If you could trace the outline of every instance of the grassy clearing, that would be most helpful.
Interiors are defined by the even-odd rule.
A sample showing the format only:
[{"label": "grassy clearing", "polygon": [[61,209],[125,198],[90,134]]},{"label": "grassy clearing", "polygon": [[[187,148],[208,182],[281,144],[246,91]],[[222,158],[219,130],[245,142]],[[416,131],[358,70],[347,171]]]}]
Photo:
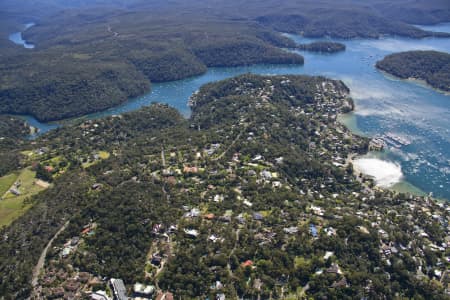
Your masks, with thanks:
[{"label": "grassy clearing", "polygon": [[[62,174],[66,172],[70,165],[66,160],[64,156],[56,156],[52,158],[41,162],[44,166],[50,166],[54,168],[55,169],[59,170],[58,172],[53,174],[53,178],[57,178],[58,177]],[[65,165],[63,167],[62,163],[64,163],[65,161]]]},{"label": "grassy clearing", "polygon": [[21,151],[21,154],[25,156],[29,157],[33,156],[34,152],[30,150],[23,150],[25,151]]},{"label": "grassy clearing", "polygon": [[94,162],[90,162],[82,163],[82,167],[85,169],[86,169],[96,164],[98,162],[96,161],[92,161]]},{"label": "grassy clearing", "polygon": [[96,154],[98,155],[98,159],[97,160],[89,161],[85,163],[82,164],[82,167],[86,169],[96,164],[102,160],[108,159],[110,157],[110,153],[105,151],[100,151]]},{"label": "grassy clearing", "polygon": [[99,151],[99,153],[98,154],[101,159],[108,159],[110,157],[110,153],[105,151]]},{"label": "grassy clearing", "polygon": [[[11,182],[11,184],[7,190],[16,182],[21,181],[21,186],[17,189],[22,193],[18,196],[13,194],[8,191],[3,194],[3,198],[0,202],[0,227],[6,226],[19,217],[24,213],[31,207],[31,204],[24,204],[24,201],[29,197],[36,194],[45,189],[41,186],[35,184],[35,177],[36,173],[29,168],[27,168],[20,171],[20,173],[7,175],[1,178],[0,181],[5,183]],[[7,180],[3,178],[8,176],[12,176]]]},{"label": "grassy clearing", "polygon": [[18,176],[18,174],[16,173],[11,173],[0,178],[0,197],[2,197],[10,188],[16,180]]},{"label": "grassy clearing", "polygon": [[59,165],[58,164],[64,160],[65,159],[61,156],[56,156],[52,158],[42,162],[44,164],[51,165],[55,167]]},{"label": "grassy clearing", "polygon": [[29,160],[31,160],[29,161],[40,159],[38,158],[42,157],[42,154],[39,154],[32,150],[23,150],[25,151],[21,151],[21,154]]}]

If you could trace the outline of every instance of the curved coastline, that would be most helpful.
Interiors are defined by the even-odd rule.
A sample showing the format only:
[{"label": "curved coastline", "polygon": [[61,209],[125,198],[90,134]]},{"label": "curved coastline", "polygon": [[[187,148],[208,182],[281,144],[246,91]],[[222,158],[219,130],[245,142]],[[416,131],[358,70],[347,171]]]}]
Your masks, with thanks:
[{"label": "curved coastline", "polygon": [[[379,188],[394,191],[400,193],[407,193],[418,196],[424,196],[428,194],[418,187],[407,181],[404,176],[401,165],[397,162],[380,158],[378,153],[371,151],[363,155],[359,155],[349,158],[349,162],[352,163],[354,175],[359,178],[360,174],[364,174],[365,176],[373,178]],[[385,169],[380,170],[372,166],[378,163],[387,167],[386,169],[391,169],[392,174],[386,173],[378,173],[374,174],[373,172],[384,172]]]},{"label": "curved coastline", "polygon": [[[384,149],[382,152],[369,151],[362,155],[353,155],[347,158],[347,163],[351,163],[353,167],[353,174],[359,179],[360,174],[364,174],[365,176],[372,177],[376,181],[381,181],[381,184],[378,183],[377,186],[382,189],[388,189],[399,193],[409,193],[417,196],[423,196],[427,194],[418,187],[409,182],[404,177],[400,164],[398,162],[383,159],[382,155],[379,154],[386,153]],[[378,178],[378,174],[375,174],[370,171],[368,172],[368,169],[374,169],[369,165],[368,167],[367,164],[372,164],[371,161],[367,161],[367,164],[366,164],[367,168],[363,165],[361,166],[357,162],[360,160],[374,160],[373,163],[376,163],[375,160],[385,164],[392,164],[398,168],[394,171],[401,174],[392,174],[398,178],[394,183],[392,180],[388,184],[385,184],[386,177],[389,177],[391,174],[381,174]],[[360,136],[369,137],[362,131],[358,128],[357,121],[355,114],[355,110],[345,114],[340,114],[337,121],[344,125],[352,134]],[[374,170],[377,172],[381,170]]]},{"label": "curved coastline", "polygon": [[[188,98],[193,93],[204,84],[221,80],[246,73],[265,74],[271,74],[270,69],[278,69],[283,71],[277,73],[296,73],[291,71],[293,69],[297,70],[304,65],[282,64],[278,65],[270,64],[256,64],[254,65],[231,67],[215,67],[209,68],[205,73],[173,81],[153,83],[151,90],[137,97],[131,98],[115,106],[99,111],[70,118],[46,122],[41,122],[34,116],[30,114],[20,114],[6,113],[3,115],[13,115],[23,119],[33,126],[39,129],[37,134],[30,138],[34,138],[51,130],[70,123],[76,122],[77,120],[94,119],[115,115],[135,110],[148,105],[154,102],[166,103],[178,109],[184,116],[190,116],[190,109],[188,106]],[[188,93],[188,97],[183,97],[185,93]]]},{"label": "curved coastline", "polygon": [[[153,94],[153,87],[158,84],[175,84],[181,81],[208,76],[209,71],[214,72],[214,69],[243,69],[247,68],[248,72],[252,73],[254,68],[275,66],[281,68],[287,68],[291,66],[304,66],[302,65],[298,65],[282,64],[278,65],[262,64],[255,64],[255,65],[231,67],[208,68],[207,72],[178,80],[156,83],[152,84],[152,90],[149,91],[137,97],[127,99],[127,100],[114,106],[101,110],[82,115],[59,120],[55,120],[47,122],[43,121],[39,121],[36,117],[30,114],[25,115],[12,113],[3,113],[6,114],[15,115],[27,121],[38,129],[38,135],[44,133],[61,125],[81,119],[102,117],[109,115],[118,114],[114,111],[119,110],[122,112],[130,111],[149,104],[151,103],[143,103],[136,106],[132,103],[143,102],[142,99],[146,98]],[[426,86],[445,95],[450,95],[450,93],[436,89],[425,83],[419,82],[416,80],[398,78],[383,71],[377,68],[374,68],[389,79],[407,81],[412,81],[422,86]],[[24,24],[25,28],[21,33],[35,25],[35,23],[32,22]],[[294,40],[295,41],[294,37],[301,37],[288,33],[282,33],[282,35]],[[310,43],[314,43],[314,41],[319,41],[322,39],[314,38],[305,38]],[[364,135],[363,132],[353,127],[355,134]],[[236,73],[229,76],[234,76],[238,74],[242,74],[242,71],[232,71],[229,73]],[[349,120],[343,122],[351,122],[352,117],[348,116],[342,116],[343,119],[349,118]],[[342,39],[333,39],[333,40],[344,42]],[[126,109],[126,107],[130,105],[133,109]],[[325,56],[330,53],[319,53]],[[260,73],[260,71],[256,70],[256,74]],[[177,109],[181,110],[176,104]],[[350,40],[359,40],[357,38]],[[261,74],[266,74],[265,72],[261,72]],[[185,113],[182,109],[182,113],[185,114]],[[214,80],[207,82],[213,82]]]},{"label": "curved coastline", "polygon": [[434,91],[445,95],[446,96],[450,96],[450,91],[447,91],[436,88],[429,84],[424,80],[415,78],[408,78],[404,79],[394,75],[376,67],[375,68],[376,70],[383,75],[386,79],[396,81],[400,81],[413,84],[420,86],[424,88],[430,89]]}]

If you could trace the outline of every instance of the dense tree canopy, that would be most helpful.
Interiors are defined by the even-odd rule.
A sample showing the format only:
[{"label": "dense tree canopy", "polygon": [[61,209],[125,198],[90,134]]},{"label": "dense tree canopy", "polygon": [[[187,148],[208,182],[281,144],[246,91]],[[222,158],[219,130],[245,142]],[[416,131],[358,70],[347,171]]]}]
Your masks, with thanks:
[{"label": "dense tree canopy", "polygon": [[34,289],[30,286],[32,270],[47,243],[63,225],[68,225],[56,238],[50,248],[34,291],[44,297],[55,297],[61,292],[69,296],[73,291],[105,289],[109,277],[122,278],[128,288],[137,282],[154,285],[183,299],[214,297],[223,292],[227,298],[278,298],[324,297],[340,299],[371,298],[394,298],[398,295],[413,298],[446,299],[443,285],[436,278],[435,271],[444,272],[449,266],[445,259],[449,250],[443,247],[448,231],[445,223],[450,217],[446,204],[439,204],[430,199],[370,188],[372,180],[358,178],[352,174],[351,164],[344,166],[347,155],[366,152],[368,140],[351,134],[336,119],[337,114],[351,109],[349,90],[342,82],[319,77],[297,76],[257,76],[248,74],[203,86],[191,99],[193,115],[187,120],[174,109],[162,104],[153,104],[138,111],[96,120],[87,120],[54,130],[34,141],[26,141],[19,147],[32,153],[24,163],[37,166],[55,162],[65,171],[46,175],[52,177],[52,186],[28,200],[32,207],[21,217],[0,232],[0,294],[7,299],[27,298]]},{"label": "dense tree canopy", "polygon": [[388,73],[400,78],[407,79],[411,78],[425,81],[428,84],[435,88],[445,91],[450,91],[450,54],[436,51],[410,51],[408,52],[395,53],[387,56],[382,60],[377,62],[376,67]]},{"label": "dense tree canopy", "polygon": [[345,51],[346,47],[344,44],[340,43],[324,41],[317,41],[319,42],[315,42],[307,44],[301,44],[297,46],[298,49],[308,51],[314,52],[329,53],[333,53],[343,51]]},{"label": "dense tree canopy", "polygon": [[17,169],[20,165],[21,157],[20,151],[20,146],[25,138],[29,133],[30,129],[26,123],[23,120],[9,116],[0,116],[0,177],[4,175],[13,170]]},{"label": "dense tree canopy", "polygon": [[[286,32],[312,37],[331,36],[341,38],[377,38],[383,35],[396,35],[418,38],[429,36],[448,36],[448,34],[425,31],[403,22],[414,24],[449,20],[450,10],[441,0],[411,2],[402,0],[393,4],[378,0],[362,5],[359,1],[337,2],[329,0],[320,2],[306,0],[298,1],[253,1],[246,3],[245,9],[241,9],[242,4],[235,1],[161,1],[79,1],[11,1],[0,2],[0,34],[6,38],[0,40],[0,113],[31,114],[43,122],[77,116],[111,107],[149,91],[151,82],[160,82],[180,79],[204,73],[208,67],[221,66],[236,66],[262,63],[285,64],[303,64],[303,59],[300,55],[284,51],[279,48],[295,48],[295,43],[279,33]],[[36,25],[23,32],[24,38],[37,47],[30,51],[7,41],[6,37],[12,32],[23,30],[23,22],[35,21]],[[342,49],[336,45],[309,45],[308,49],[328,52]]]}]

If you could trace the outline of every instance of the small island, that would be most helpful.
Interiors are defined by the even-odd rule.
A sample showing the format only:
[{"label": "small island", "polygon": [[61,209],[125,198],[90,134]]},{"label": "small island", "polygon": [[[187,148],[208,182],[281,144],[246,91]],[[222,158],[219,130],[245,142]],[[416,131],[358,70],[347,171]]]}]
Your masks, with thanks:
[{"label": "small island", "polygon": [[346,47],[344,44],[335,42],[321,41],[317,41],[319,42],[314,42],[306,44],[301,44],[297,46],[297,49],[306,51],[324,53],[334,53],[338,52],[345,51]]},{"label": "small island", "polygon": [[394,76],[404,79],[411,79],[424,81],[431,86],[445,92],[450,92],[450,54],[436,51],[409,51],[407,52],[395,53],[387,56],[382,60],[376,63],[377,68]]}]

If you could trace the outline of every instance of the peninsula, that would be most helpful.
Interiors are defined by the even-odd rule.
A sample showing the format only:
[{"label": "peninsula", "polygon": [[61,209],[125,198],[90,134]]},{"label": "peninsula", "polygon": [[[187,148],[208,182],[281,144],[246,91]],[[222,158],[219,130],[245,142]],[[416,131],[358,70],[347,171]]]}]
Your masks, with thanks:
[{"label": "peninsula", "polygon": [[450,92],[450,54],[436,51],[409,51],[407,52],[396,53],[386,56],[383,60],[376,62],[376,67],[381,70],[398,78],[420,80],[425,82],[435,88],[445,92]]}]

